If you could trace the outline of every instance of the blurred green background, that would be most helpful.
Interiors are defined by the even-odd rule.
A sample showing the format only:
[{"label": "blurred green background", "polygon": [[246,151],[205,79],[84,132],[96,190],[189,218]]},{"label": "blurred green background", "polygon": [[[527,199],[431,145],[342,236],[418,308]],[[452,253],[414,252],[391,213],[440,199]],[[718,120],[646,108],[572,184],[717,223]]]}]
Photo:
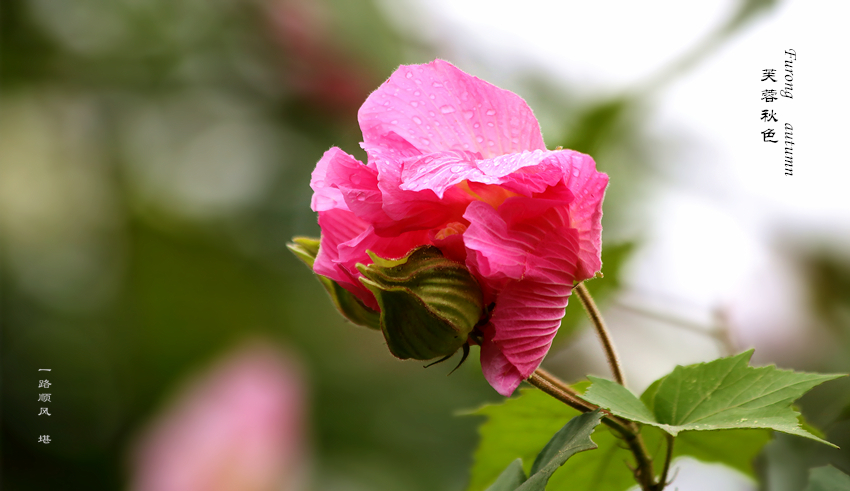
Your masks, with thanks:
[{"label": "blurred green background", "polygon": [[[370,0],[111,0],[5,0],[0,18],[0,241],[0,314],[2,318],[2,488],[10,490],[110,490],[130,487],[133,442],[186,379],[245,340],[259,338],[286,348],[303,365],[309,389],[310,490],[460,490],[465,487],[479,419],[454,415],[457,411],[500,399],[482,377],[476,356],[447,379],[452,361],[425,370],[419,363],[394,360],[378,334],[345,324],[309,271],[285,249],[292,235],[319,235],[315,214],[310,209],[310,173],[322,152],[334,144],[362,159],[356,113],[361,103],[400,63],[421,63],[452,54],[415,38],[389,22]],[[539,73],[525,72],[511,81],[540,117],[549,148],[559,145],[590,153],[612,178],[605,205],[605,278],[592,285],[603,301],[618,289],[620,268],[642,237],[628,209],[652,190],[643,184],[666,171],[655,166],[640,121],[654,93],[774,4],[745,0],[727,24],[646,86],[608,100],[580,104],[571,96],[577,87],[560,87]],[[799,362],[802,369],[850,371],[850,263],[827,248],[788,246],[789,259],[806,273],[814,314],[831,334],[823,338],[824,350]],[[760,464],[773,489],[801,489],[807,467],[829,461],[850,472],[848,453],[782,437],[766,451]],[[802,402],[807,416],[843,448],[850,448],[850,383],[834,383]],[[38,417],[38,368],[51,368],[51,417]],[[557,344],[562,347],[582,325],[583,313],[573,301]],[[553,369],[571,378],[586,372],[583,357],[559,359]],[[486,67],[460,67],[487,80]],[[49,446],[36,442],[41,434],[53,435]]]}]

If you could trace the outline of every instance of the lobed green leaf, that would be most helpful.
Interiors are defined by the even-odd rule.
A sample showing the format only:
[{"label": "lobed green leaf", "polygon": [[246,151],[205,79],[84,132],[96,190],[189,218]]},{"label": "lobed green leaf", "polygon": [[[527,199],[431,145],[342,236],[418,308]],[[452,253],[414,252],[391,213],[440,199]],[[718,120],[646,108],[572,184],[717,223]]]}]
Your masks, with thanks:
[{"label": "lobed green leaf", "polygon": [[606,409],[619,416],[638,422],[658,427],[675,436],[684,431],[722,430],[748,428],[764,428],[800,436],[832,445],[800,426],[799,413],[790,405],[810,389],[826,381],[844,376],[839,374],[821,374],[781,370],[773,366],[755,368],[749,366],[752,349],[739,355],[684,367],[678,365],[673,372],[652,384],[640,399],[619,384],[605,379],[590,377],[593,383],[583,398]]}]

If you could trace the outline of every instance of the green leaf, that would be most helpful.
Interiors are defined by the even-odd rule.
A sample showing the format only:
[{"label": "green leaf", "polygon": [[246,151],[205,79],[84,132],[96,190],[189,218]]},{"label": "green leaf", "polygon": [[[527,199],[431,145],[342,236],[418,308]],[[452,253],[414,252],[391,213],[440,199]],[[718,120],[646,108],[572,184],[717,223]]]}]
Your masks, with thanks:
[{"label": "green leaf", "polygon": [[514,491],[526,481],[526,476],[522,466],[522,459],[517,458],[500,474],[497,480],[485,491]]},{"label": "green leaf", "polygon": [[850,476],[830,465],[811,469],[809,473],[809,483],[805,491],[850,491]]},{"label": "green leaf", "polygon": [[[755,479],[756,473],[753,467],[753,461],[767,443],[771,440],[772,431],[764,429],[738,429],[719,432],[707,431],[689,431],[680,433],[674,442],[674,459],[683,456],[688,456],[707,463],[722,463],[743,473]],[[646,434],[646,430],[652,427],[645,427],[643,433]]]},{"label": "green leaf", "polygon": [[590,377],[593,384],[584,395],[585,399],[610,410],[617,415],[631,420],[661,428],[674,436],[683,431],[695,430],[699,431],[749,428],[764,428],[805,437],[830,445],[833,445],[802,429],[798,420],[799,414],[790,404],[816,385],[843,376],[839,374],[819,374],[777,369],[773,366],[756,368],[747,366],[753,350],[735,356],[685,367],[677,366],[672,373],[652,385],[640,400],[621,385],[605,379]]},{"label": "green leaf", "polygon": [[589,413],[581,414],[573,418],[551,438],[538,455],[533,464],[530,476],[526,481],[521,459],[514,460],[487,491],[544,491],[549,480],[556,470],[560,467],[571,457],[580,452],[597,448],[596,444],[591,440],[590,436],[599,424],[602,415],[599,409]]},{"label": "green leaf", "polygon": [[599,424],[602,416],[598,409],[593,412],[582,414],[571,419],[562,429],[557,432],[538,455],[532,467],[531,474],[526,482],[519,487],[516,491],[544,491],[548,482],[557,469],[565,464],[569,458],[580,452],[596,449],[597,445],[591,440],[590,436]]},{"label": "green leaf", "polygon": [[[485,415],[488,419],[480,427],[481,441],[475,453],[468,491],[482,491],[497,478],[502,470],[518,457],[528,463],[543,448],[550,436],[567,421],[580,413],[536,389],[522,388],[518,397],[508,399],[501,404],[484,406],[471,414]],[[552,476],[548,490],[593,491],[624,491],[636,484],[627,464],[634,466],[633,456],[618,437],[613,434],[608,427],[601,425],[594,432],[593,439],[599,447],[596,451],[576,455],[564,464],[563,469]],[[754,477],[752,461],[770,437],[770,430],[735,430],[721,433],[705,432],[685,432],[678,437],[674,449],[674,457],[689,456],[708,463],[722,463]],[[653,426],[644,426],[641,431],[647,448],[656,453],[655,460],[660,462],[665,450],[663,432]],[[583,392],[588,384],[584,382],[573,386],[579,392]],[[525,471],[532,470],[528,464]]]}]

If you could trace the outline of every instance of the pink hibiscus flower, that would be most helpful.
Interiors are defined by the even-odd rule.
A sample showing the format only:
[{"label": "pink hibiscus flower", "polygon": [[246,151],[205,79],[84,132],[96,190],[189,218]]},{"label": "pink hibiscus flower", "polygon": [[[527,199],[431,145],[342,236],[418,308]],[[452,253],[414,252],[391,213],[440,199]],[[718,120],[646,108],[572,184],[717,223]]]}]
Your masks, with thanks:
[{"label": "pink hibiscus flower", "polygon": [[371,309],[379,310],[375,297],[361,282],[356,263],[371,264],[367,250],[386,258],[400,258],[419,245],[434,245],[448,258],[465,265],[482,287],[484,304],[494,306],[480,332],[482,369],[487,380],[501,394],[508,395],[541,364],[559,327],[574,283],[590,278],[601,268],[601,205],[608,176],[596,171],[592,157],[570,150],[547,151],[537,121],[527,104],[517,95],[469,75],[444,60],[436,60],[428,64],[402,66],[368,98],[357,113],[369,162],[365,165],[335,146],[325,153],[312,174],[312,209],[318,213],[322,236],[313,271],[337,282]]}]

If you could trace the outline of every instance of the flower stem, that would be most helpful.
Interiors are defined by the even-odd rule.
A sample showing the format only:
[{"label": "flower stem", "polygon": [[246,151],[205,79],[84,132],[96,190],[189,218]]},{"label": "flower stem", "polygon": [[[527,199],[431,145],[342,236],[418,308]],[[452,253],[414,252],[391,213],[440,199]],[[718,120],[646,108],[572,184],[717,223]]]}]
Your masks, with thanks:
[{"label": "flower stem", "polygon": [[625,379],[623,375],[618,356],[601,314],[589,292],[583,283],[579,283],[575,288],[578,294],[579,298],[590,318],[602,343],[609,365],[614,377],[615,381],[621,385],[625,385]]},{"label": "flower stem", "polygon": [[673,450],[675,439],[676,438],[668,433],[665,433],[666,438],[667,442],[667,446],[665,460],[661,476],[657,484],[658,491],[663,491],[667,484],[667,479],[673,454]]}]

